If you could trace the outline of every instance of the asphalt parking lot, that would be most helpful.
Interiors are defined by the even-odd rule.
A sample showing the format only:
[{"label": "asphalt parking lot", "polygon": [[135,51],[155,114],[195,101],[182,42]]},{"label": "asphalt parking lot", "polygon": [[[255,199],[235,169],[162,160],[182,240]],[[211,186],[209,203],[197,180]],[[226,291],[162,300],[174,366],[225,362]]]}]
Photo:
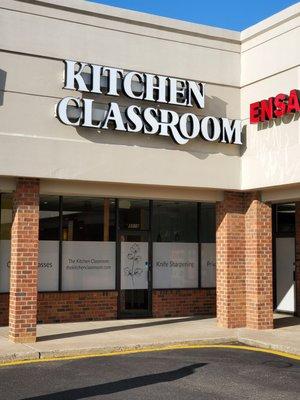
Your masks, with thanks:
[{"label": "asphalt parking lot", "polygon": [[0,366],[0,400],[39,400],[118,399],[142,400],[153,399],[207,400],[214,399],[238,400],[245,399],[271,400],[282,399],[295,400],[300,398],[300,361],[278,356],[273,354],[233,349],[185,349],[112,356],[48,362],[11,366]]}]

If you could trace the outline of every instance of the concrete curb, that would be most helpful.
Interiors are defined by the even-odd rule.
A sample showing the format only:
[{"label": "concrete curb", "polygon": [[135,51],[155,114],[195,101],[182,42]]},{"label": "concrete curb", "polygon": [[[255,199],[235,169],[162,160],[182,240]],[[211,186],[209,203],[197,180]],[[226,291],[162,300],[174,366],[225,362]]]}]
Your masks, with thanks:
[{"label": "concrete curb", "polygon": [[145,348],[149,349],[169,346],[180,345],[221,344],[238,343],[235,337],[222,337],[220,338],[206,338],[193,340],[179,341],[169,341],[151,342],[133,345],[115,346],[105,346],[99,347],[99,346],[84,348],[77,348],[48,350],[24,352],[8,353],[0,356],[0,364],[2,364],[11,361],[20,361],[50,358],[55,358],[79,355],[100,354],[105,354],[123,351],[128,351],[137,350]]},{"label": "concrete curb", "polygon": [[267,342],[260,341],[256,339],[252,339],[241,337],[240,337],[236,339],[239,343],[259,348],[268,349],[292,354],[296,355],[300,355],[300,351],[299,350],[289,346],[276,344],[272,344]]},{"label": "concrete curb", "polygon": [[238,338],[233,336],[230,337],[208,338],[180,341],[163,341],[154,343],[152,342],[134,345],[94,347],[82,348],[60,349],[40,351],[35,350],[35,351],[11,353],[5,354],[0,356],[0,364],[3,364],[11,362],[25,361],[43,359],[52,359],[65,357],[80,356],[98,354],[107,354],[145,349],[151,351],[151,348],[162,349],[168,346],[209,345],[236,344],[252,346],[257,348],[273,350],[296,355],[300,355],[300,352],[288,346],[281,345],[277,345],[243,337]]},{"label": "concrete curb", "polygon": [[0,364],[3,363],[17,361],[31,360],[35,360],[40,358],[40,353],[37,351],[33,351],[35,352],[31,352],[13,353],[8,353],[0,356]]},{"label": "concrete curb", "polygon": [[105,354],[124,351],[129,351],[145,349],[158,348],[163,348],[167,346],[183,345],[218,344],[222,344],[237,343],[236,339],[225,337],[227,338],[209,339],[194,340],[180,341],[169,341],[154,343],[152,342],[134,345],[115,346],[95,347],[71,349],[58,350],[48,351],[43,351],[39,353],[41,359],[46,358],[55,358],[60,357],[77,355],[100,354]]}]

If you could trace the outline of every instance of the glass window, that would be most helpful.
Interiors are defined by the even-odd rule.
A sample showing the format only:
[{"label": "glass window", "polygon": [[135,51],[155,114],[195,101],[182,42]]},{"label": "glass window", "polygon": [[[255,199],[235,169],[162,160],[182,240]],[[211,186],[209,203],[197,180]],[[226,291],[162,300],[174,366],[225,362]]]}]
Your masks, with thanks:
[{"label": "glass window", "polygon": [[146,230],[149,229],[149,200],[141,200],[119,199],[119,225],[120,229]]},{"label": "glass window", "polygon": [[295,204],[293,203],[289,203],[285,204],[278,204],[276,207],[276,231],[278,235],[286,236],[290,236],[295,234]]},{"label": "glass window", "polygon": [[153,206],[153,286],[158,289],[177,288],[194,288],[198,287],[198,235],[197,229],[198,223],[197,203],[185,202],[163,201],[154,201]]},{"label": "glass window", "polygon": [[39,240],[59,240],[59,196],[40,196],[39,231]]},{"label": "glass window", "polygon": [[201,287],[216,287],[216,224],[215,208],[215,204],[201,203],[200,220],[200,228],[201,254]]},{"label": "glass window", "polygon": [[62,289],[67,291],[72,290],[115,290],[116,274],[116,261],[115,257],[116,251],[116,246],[115,242],[110,242],[84,241],[80,242],[76,241],[64,241],[62,249]]},{"label": "glass window", "polygon": [[63,241],[115,241],[115,201],[110,199],[83,197],[63,197]]},{"label": "glass window", "polygon": [[0,233],[1,237],[1,240],[10,240],[11,238],[12,215],[12,195],[10,194],[1,194],[1,229]]},{"label": "glass window", "polygon": [[186,202],[162,201],[154,201],[153,206],[153,242],[182,242],[189,243],[198,242],[197,225],[197,203]]},{"label": "glass window", "polygon": [[59,287],[59,235],[60,237],[59,228],[60,224],[59,211],[59,196],[50,196],[40,195],[39,228],[39,250],[38,273],[38,291],[57,291]]},{"label": "glass window", "polygon": [[0,292],[9,292],[10,265],[10,243],[11,237],[12,215],[12,194],[1,194],[1,214],[0,243]]},{"label": "glass window", "polygon": [[200,241],[203,243],[215,243],[216,241],[216,224],[215,209],[215,205],[213,204],[202,203],[201,206],[200,227]]},{"label": "glass window", "polygon": [[70,290],[106,290],[115,289],[116,273],[116,264],[115,255],[116,251],[115,238],[115,201],[110,199],[83,197],[63,197],[63,228],[62,263],[62,289],[67,291]]}]

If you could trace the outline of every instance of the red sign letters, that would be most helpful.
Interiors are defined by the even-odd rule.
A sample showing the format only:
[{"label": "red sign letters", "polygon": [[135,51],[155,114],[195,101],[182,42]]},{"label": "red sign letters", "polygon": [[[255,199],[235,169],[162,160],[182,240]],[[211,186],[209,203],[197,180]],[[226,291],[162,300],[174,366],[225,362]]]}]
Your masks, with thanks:
[{"label": "red sign letters", "polygon": [[299,91],[293,88],[288,95],[280,93],[275,97],[271,97],[267,100],[263,100],[250,104],[250,123],[252,124],[266,121],[275,118],[281,117],[288,113],[292,113],[300,111]]}]

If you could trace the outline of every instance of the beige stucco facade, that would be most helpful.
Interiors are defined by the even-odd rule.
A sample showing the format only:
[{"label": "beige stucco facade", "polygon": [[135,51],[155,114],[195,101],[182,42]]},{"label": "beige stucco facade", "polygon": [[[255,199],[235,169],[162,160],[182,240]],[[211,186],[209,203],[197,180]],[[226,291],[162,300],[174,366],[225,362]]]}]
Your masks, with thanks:
[{"label": "beige stucco facade", "polygon": [[[77,0],[42,0],[35,4],[26,1],[2,0],[0,6],[0,176],[0,191],[12,191],[16,176],[41,178],[41,193],[88,195],[215,201],[222,200],[224,190],[260,190],[267,201],[299,199],[300,177],[300,133],[299,114],[287,115],[281,120],[273,120],[263,126],[249,124],[249,103],[299,88],[299,70],[300,53],[296,45],[300,39],[299,17],[300,5],[295,5],[242,32],[236,32],[123,10]],[[174,143],[167,137],[72,127],[64,125],[55,117],[55,105],[65,96],[81,96],[82,94],[63,89],[64,59],[81,61],[131,70],[205,82],[205,109],[192,108],[195,114],[243,120],[243,145],[209,143],[197,138],[182,146]],[[132,105],[132,100],[122,96],[117,99],[120,106]],[[101,95],[96,102],[105,103],[112,100]],[[168,105],[169,109],[181,112],[182,107]],[[144,108],[147,102],[139,101]]]}]

